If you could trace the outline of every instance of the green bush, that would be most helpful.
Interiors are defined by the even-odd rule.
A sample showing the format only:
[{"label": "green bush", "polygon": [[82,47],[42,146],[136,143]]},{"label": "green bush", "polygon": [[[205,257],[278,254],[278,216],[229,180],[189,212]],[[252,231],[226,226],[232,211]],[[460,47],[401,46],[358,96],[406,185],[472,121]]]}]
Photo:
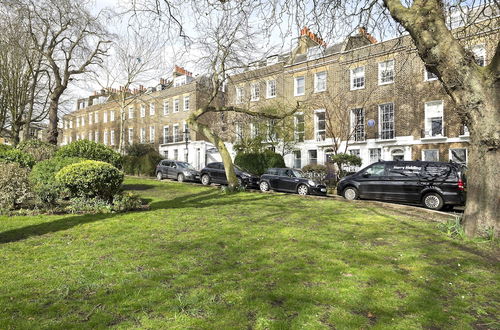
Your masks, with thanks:
[{"label": "green bush", "polygon": [[21,150],[31,155],[35,160],[37,162],[48,159],[53,157],[57,149],[55,145],[36,139],[32,139],[21,142],[17,145],[17,149]]},{"label": "green bush", "polygon": [[279,154],[273,152],[269,150],[262,152],[238,153],[235,159],[234,163],[245,170],[253,174],[261,175],[269,168],[274,168],[276,167],[280,168],[285,167],[285,163],[283,157]]},{"label": "green bush", "polygon": [[156,168],[158,162],[164,158],[157,152],[153,146],[149,145],[140,144],[132,145],[126,149],[127,156],[123,157],[123,169],[126,174],[135,175],[140,175],[155,176]]},{"label": "green bush", "polygon": [[102,144],[87,140],[78,140],[60,148],[56,153],[56,157],[78,157],[93,160],[106,162],[116,167],[121,168],[122,163],[122,159],[121,155],[112,149]]},{"label": "green bush", "polygon": [[23,167],[30,168],[35,164],[35,159],[29,154],[23,151],[17,149],[9,148],[11,149],[7,148],[3,150],[0,149],[0,160],[3,160],[7,162],[12,162],[17,163],[21,166]]},{"label": "green bush", "polygon": [[123,212],[141,209],[142,207],[142,201],[138,195],[128,192],[123,193],[119,193],[113,196],[112,202],[98,197],[91,198],[85,197],[77,197],[70,199],[69,204],[66,208],[66,211],[70,213],[104,213]]},{"label": "green bush", "polygon": [[55,178],[56,173],[66,166],[83,161],[85,159],[74,157],[55,157],[50,159],[39,162],[34,166],[30,175],[30,180],[33,186],[33,189],[37,197],[43,202],[53,204],[58,198],[62,197],[64,190],[64,186],[57,182]]},{"label": "green bush", "polygon": [[12,162],[0,162],[0,209],[7,210],[11,210],[27,200],[32,196],[28,177],[29,175],[29,169],[20,166],[20,164]]},{"label": "green bush", "polygon": [[310,164],[305,166],[302,169],[303,172],[324,173],[327,174],[327,168],[325,165],[315,164]]},{"label": "green bush", "polygon": [[78,163],[67,165],[58,172],[55,177],[57,182],[61,184],[68,189],[72,197],[82,197],[91,198],[98,197],[107,200],[111,200],[112,196],[116,194],[119,190],[123,181],[124,176],[122,172],[112,165],[101,161],[86,160]]},{"label": "green bush", "polygon": [[5,151],[13,149],[13,148],[15,148],[10,145],[4,144],[0,144],[0,153],[1,153]]}]

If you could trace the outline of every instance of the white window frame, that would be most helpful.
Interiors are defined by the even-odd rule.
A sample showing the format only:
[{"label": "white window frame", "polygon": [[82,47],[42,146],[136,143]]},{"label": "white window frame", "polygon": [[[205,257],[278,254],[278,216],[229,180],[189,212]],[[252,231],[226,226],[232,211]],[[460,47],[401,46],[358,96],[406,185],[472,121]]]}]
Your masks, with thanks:
[{"label": "white window frame", "polygon": [[146,129],[145,127],[141,127],[140,134],[140,143],[145,143],[146,139]]},{"label": "white window frame", "polygon": [[242,140],[242,126],[240,122],[236,122],[235,125],[235,141],[237,142],[241,142]]},{"label": "white window frame", "polygon": [[133,144],[133,139],[134,135],[133,132],[133,128],[129,127],[128,130],[128,141],[129,145]]},{"label": "white window frame", "polygon": [[145,117],[146,113],[146,106],[145,104],[141,104],[140,107],[140,117],[143,118]]},{"label": "white window frame", "polygon": [[[372,164],[378,162],[382,157],[382,149],[380,148],[371,148],[367,151],[369,151],[369,158],[370,164]],[[372,154],[372,151],[376,151],[374,150],[378,150],[377,154],[379,155],[375,161]]]},{"label": "white window frame", "polygon": [[103,137],[103,141],[104,145],[108,145],[108,137],[109,133],[107,129],[106,131],[105,129]]},{"label": "white window frame", "polygon": [[173,104],[174,104],[173,109],[173,113],[178,113],[180,109],[180,101],[177,97],[177,99],[174,99]]},{"label": "white window frame", "polygon": [[88,140],[91,141],[92,141],[93,136],[93,132],[91,131],[89,131],[88,134]]},{"label": "white window frame", "polygon": [[115,119],[115,111],[113,110],[111,111],[110,112],[110,121],[114,121]]},{"label": "white window frame", "polygon": [[173,142],[178,142],[182,141],[182,138],[178,139],[180,135],[179,128],[179,124],[174,124],[173,127],[172,134],[173,138]]},{"label": "white window frame", "polygon": [[[327,85],[328,75],[326,70],[323,71],[319,72],[318,72],[314,74],[314,93],[323,92],[327,90]],[[324,73],[323,84],[324,84],[321,89],[321,87],[319,84],[321,81],[319,77],[319,75],[323,75]]]},{"label": "white window frame", "polygon": [[[303,142],[305,139],[305,119],[304,114],[303,112],[299,112],[294,115],[294,140],[297,142]],[[303,130],[301,131],[298,130],[299,122],[298,117],[301,116],[302,116],[302,120]],[[302,134],[302,138],[300,138],[300,134]]]},{"label": "white window frame", "polygon": [[134,109],[135,110],[133,106],[132,106],[128,108],[128,117],[129,119],[133,119],[134,117],[134,111],[135,113]]},{"label": "white window frame", "polygon": [[155,126],[150,126],[149,129],[149,139],[150,143],[154,143],[155,141]]},{"label": "white window frame", "polygon": [[[315,141],[319,142],[321,141],[325,141],[326,139],[326,113],[325,109],[318,109],[314,111],[314,131]],[[320,113],[324,114],[325,118],[324,117],[324,122],[325,128],[321,130],[319,128],[319,119],[318,114],[320,114]],[[320,133],[324,133],[322,138]]]},{"label": "white window frame", "polygon": [[260,98],[260,84],[258,83],[252,83],[251,86],[251,101],[258,101]]},{"label": "white window frame", "polygon": [[81,119],[81,125],[84,126],[85,126],[85,116],[82,116]]},{"label": "white window frame", "polygon": [[[390,140],[395,139],[395,112],[394,103],[392,102],[382,104],[378,105],[378,120],[379,126],[378,124],[379,139],[386,140]],[[384,107],[389,106],[389,104],[392,108],[392,122],[390,121],[385,122],[383,117],[382,110],[387,108]],[[384,137],[385,133],[391,132],[392,130],[392,136],[388,137]],[[392,129],[387,129],[387,126],[392,126]],[[386,126],[385,128],[383,127]]]},{"label": "white window frame", "polygon": [[423,162],[424,161],[428,161],[425,158],[425,151],[431,151],[436,152],[437,156],[435,161],[439,161],[439,150],[437,149],[423,149],[421,152]]},{"label": "white window frame", "polygon": [[115,144],[115,132],[114,130],[110,130],[110,145],[114,146]]},{"label": "white window frame", "polygon": [[163,115],[165,116],[169,114],[170,106],[170,101],[168,100],[164,100],[163,105]]},{"label": "white window frame", "polygon": [[[294,77],[294,96],[301,96],[305,95],[305,89],[306,81],[305,76],[296,76],[298,77]],[[299,80],[303,80],[303,87],[302,85],[303,90],[302,92],[298,92],[298,82]]]},{"label": "white window frame", "polygon": [[168,137],[170,133],[170,130],[169,125],[164,125],[163,128],[163,142],[164,144],[168,143]]},{"label": "white window frame", "polygon": [[277,94],[277,89],[276,91],[277,84],[275,79],[266,81],[266,98],[270,99],[271,98],[275,98]]},{"label": "white window frame", "polygon": [[[444,101],[442,100],[432,100],[434,101],[425,102],[424,107],[424,125],[425,137],[439,137],[444,136]],[[436,104],[440,104],[441,108],[440,113],[441,111],[441,134],[432,135],[432,119],[437,118],[439,117],[435,115],[433,116],[429,116],[430,109],[428,109],[428,107],[436,105]]]},{"label": "white window frame", "polygon": [[468,162],[468,149],[464,147],[465,148],[450,148],[449,151],[449,160],[452,161],[453,161],[452,158],[452,151],[455,150],[465,150],[465,163],[460,163],[463,164],[467,164]]},{"label": "white window frame", "polygon": [[149,105],[149,114],[150,116],[154,116],[156,111],[155,105],[152,101]]},{"label": "white window frame", "polygon": [[[350,90],[357,90],[364,89],[366,85],[366,83],[365,66],[360,66],[349,70],[351,71],[350,72]],[[361,79],[362,77],[362,82],[363,82],[362,86],[356,86],[354,85],[355,79]],[[358,69],[360,73],[356,72]]]},{"label": "white window frame", "polygon": [[96,130],[94,133],[94,142],[99,143],[99,131]]},{"label": "white window frame", "polygon": [[90,113],[88,115],[88,122],[90,126],[92,123],[93,115],[94,114]]},{"label": "white window frame", "polygon": [[259,126],[255,124],[257,123],[251,122],[250,125],[250,137],[253,139],[257,137],[259,133],[258,127]]},{"label": "white window frame", "polygon": [[98,123],[99,121],[99,116],[98,112],[95,112],[94,115],[94,123]]},{"label": "white window frame", "polygon": [[[366,139],[366,127],[365,129],[366,116],[365,109],[363,108],[354,108],[350,110],[350,121],[351,125],[350,127],[350,131],[353,132],[352,136],[352,140],[358,142],[365,141]],[[363,128],[361,129],[356,128],[357,124],[357,117],[356,119],[357,114],[354,112],[358,110],[361,110],[362,116],[362,123],[359,127]],[[362,136],[358,138],[357,139],[357,134],[358,130],[360,133],[362,130]]]},{"label": "white window frame", "polygon": [[236,103],[236,104],[240,104],[243,103],[244,96],[244,92],[243,87],[236,87],[235,91]]},{"label": "white window frame", "polygon": [[189,111],[190,109],[190,97],[188,96],[184,96],[183,101],[183,110],[185,111]]},{"label": "white window frame", "polygon": [[[394,83],[395,79],[395,59],[385,61],[381,62],[378,63],[378,84],[381,85],[385,85]],[[384,72],[392,72],[391,79],[392,80],[383,82],[384,76]]]},{"label": "white window frame", "polygon": [[107,111],[104,111],[103,114],[103,123],[107,123],[108,119],[108,115]]}]

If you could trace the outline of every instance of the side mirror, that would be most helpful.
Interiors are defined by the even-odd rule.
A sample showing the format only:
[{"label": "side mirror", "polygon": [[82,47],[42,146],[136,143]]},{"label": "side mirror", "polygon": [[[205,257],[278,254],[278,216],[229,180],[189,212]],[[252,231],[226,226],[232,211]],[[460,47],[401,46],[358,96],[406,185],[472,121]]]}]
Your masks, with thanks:
[{"label": "side mirror", "polygon": [[365,174],[364,172],[362,176],[366,178],[371,176],[371,174],[367,172],[365,172]]}]

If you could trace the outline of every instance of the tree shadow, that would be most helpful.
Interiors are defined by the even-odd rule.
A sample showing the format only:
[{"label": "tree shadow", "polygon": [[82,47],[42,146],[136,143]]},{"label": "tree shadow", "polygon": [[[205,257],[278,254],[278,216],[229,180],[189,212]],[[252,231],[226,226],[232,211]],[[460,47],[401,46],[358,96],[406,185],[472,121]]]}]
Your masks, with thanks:
[{"label": "tree shadow", "polygon": [[145,190],[154,189],[155,187],[154,185],[142,184],[125,184],[122,186],[123,190],[134,190],[141,191]]},{"label": "tree shadow", "polygon": [[0,244],[20,241],[33,236],[41,236],[50,233],[66,230],[79,225],[100,221],[114,217],[120,214],[91,214],[89,215],[83,215],[66,217],[53,221],[23,227],[6,231],[0,233]]}]

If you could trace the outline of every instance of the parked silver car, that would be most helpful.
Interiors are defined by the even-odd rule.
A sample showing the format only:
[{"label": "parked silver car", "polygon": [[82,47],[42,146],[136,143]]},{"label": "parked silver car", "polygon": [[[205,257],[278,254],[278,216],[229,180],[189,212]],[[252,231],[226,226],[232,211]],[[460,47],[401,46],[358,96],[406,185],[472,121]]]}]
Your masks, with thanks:
[{"label": "parked silver car", "polygon": [[166,178],[175,179],[180,182],[187,180],[192,181],[199,181],[200,176],[198,171],[189,163],[180,161],[172,160],[161,160],[156,168],[156,176],[158,180]]}]

